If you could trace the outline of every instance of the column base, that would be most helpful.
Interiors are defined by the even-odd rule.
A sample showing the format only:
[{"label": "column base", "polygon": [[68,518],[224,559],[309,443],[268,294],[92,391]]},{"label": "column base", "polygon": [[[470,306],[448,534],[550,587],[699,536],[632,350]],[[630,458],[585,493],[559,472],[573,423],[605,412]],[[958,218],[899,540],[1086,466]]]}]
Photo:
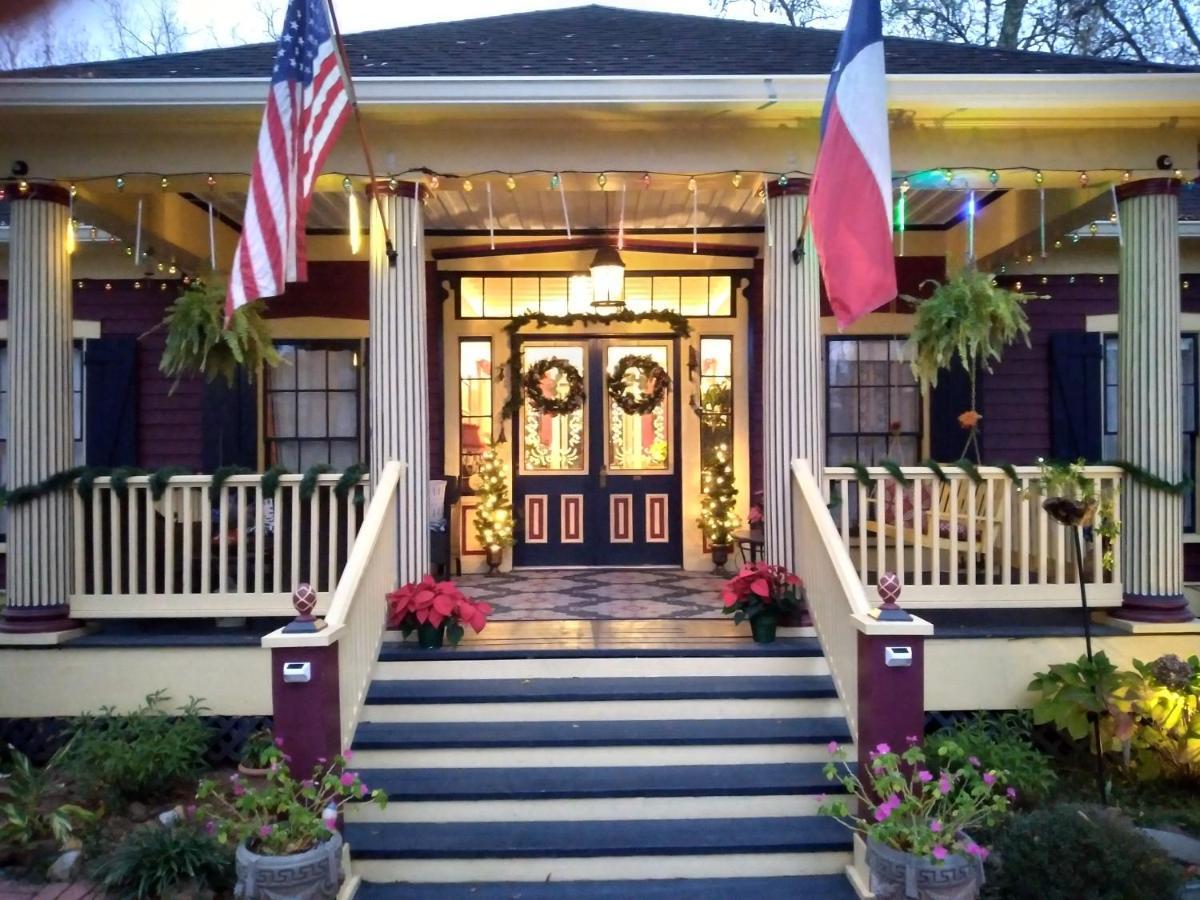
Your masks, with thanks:
[{"label": "column base", "polygon": [[1157,624],[1184,623],[1192,621],[1195,617],[1184,595],[1142,595],[1125,593],[1123,597],[1121,606],[1117,609],[1110,611],[1110,617],[1133,622],[1152,623]]},{"label": "column base", "polygon": [[68,604],[54,604],[56,605],[23,607],[7,605],[0,616],[0,633],[19,634],[29,634],[68,631],[80,628],[80,623],[70,618]]}]

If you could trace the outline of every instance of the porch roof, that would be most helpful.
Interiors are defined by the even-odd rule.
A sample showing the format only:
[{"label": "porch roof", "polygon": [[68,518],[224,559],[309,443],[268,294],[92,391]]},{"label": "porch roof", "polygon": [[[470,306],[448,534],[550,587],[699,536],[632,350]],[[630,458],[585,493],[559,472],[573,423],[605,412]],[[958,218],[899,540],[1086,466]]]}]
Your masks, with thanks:
[{"label": "porch roof", "polygon": [[[841,32],[832,30],[588,5],[554,10],[504,15],[351,34],[346,37],[347,55],[355,78],[437,78],[454,77],[824,75],[831,70]],[[885,41],[888,73],[896,74],[1064,75],[1191,71],[1195,68],[888,37]],[[8,75],[24,78],[171,79],[235,79],[261,77],[270,71],[274,44],[258,44],[159,56],[23,70]]]}]

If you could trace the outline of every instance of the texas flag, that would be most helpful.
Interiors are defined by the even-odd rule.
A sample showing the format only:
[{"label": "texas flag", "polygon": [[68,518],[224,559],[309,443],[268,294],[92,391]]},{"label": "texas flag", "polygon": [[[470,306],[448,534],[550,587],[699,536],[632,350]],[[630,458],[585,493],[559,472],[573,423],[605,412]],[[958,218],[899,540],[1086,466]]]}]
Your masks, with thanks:
[{"label": "texas flag", "polygon": [[811,188],[809,215],[826,290],[837,321],[843,327],[897,297],[892,245],[892,186],[880,0],[854,0],[827,91],[821,125],[821,140]]}]

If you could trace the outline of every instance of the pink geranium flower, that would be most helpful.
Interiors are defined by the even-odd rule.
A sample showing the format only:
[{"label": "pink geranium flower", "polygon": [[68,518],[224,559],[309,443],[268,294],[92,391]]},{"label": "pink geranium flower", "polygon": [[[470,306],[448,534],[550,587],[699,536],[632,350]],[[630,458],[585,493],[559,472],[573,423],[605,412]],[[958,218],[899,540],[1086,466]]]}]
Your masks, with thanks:
[{"label": "pink geranium flower", "polygon": [[917,776],[921,783],[928,783],[933,780],[933,774],[926,770],[922,770],[917,773]]},{"label": "pink geranium flower", "polygon": [[939,833],[943,830],[943,826],[940,820],[935,819],[930,822],[930,831],[935,834]]},{"label": "pink geranium flower", "polygon": [[942,846],[936,846],[932,852],[932,856],[939,861],[943,861],[948,857],[948,852],[946,848]]},{"label": "pink geranium flower", "polygon": [[991,786],[995,784],[997,779],[995,775],[991,772],[985,772],[982,777],[983,782],[987,785]]}]

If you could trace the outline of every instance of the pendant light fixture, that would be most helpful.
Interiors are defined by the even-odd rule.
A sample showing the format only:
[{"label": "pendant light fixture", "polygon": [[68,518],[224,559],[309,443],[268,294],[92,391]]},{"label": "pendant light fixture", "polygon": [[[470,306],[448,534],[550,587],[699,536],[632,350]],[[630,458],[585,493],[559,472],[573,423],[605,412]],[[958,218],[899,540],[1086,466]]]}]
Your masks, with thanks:
[{"label": "pendant light fixture", "polygon": [[[599,309],[609,309],[617,311],[624,309],[624,285],[625,265],[616,246],[605,244],[598,249],[590,265],[593,300],[592,307]],[[606,191],[605,196],[605,225],[607,231],[608,223],[608,196]]]}]

